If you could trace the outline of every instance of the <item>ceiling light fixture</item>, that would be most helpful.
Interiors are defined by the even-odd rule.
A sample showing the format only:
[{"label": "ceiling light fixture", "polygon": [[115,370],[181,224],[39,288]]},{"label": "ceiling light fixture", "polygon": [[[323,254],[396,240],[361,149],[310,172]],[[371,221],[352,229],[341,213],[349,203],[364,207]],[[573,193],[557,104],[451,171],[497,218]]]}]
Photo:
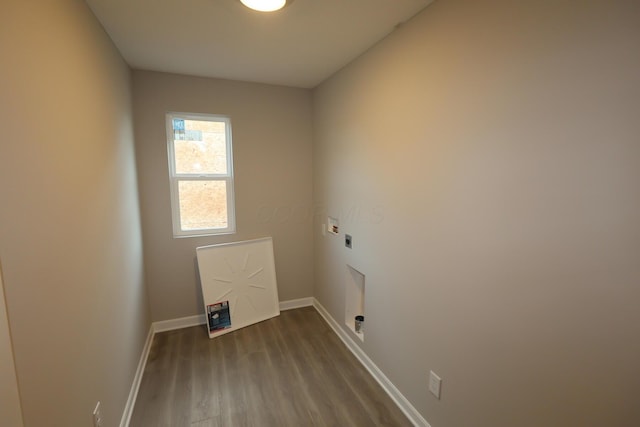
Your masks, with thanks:
[{"label": "ceiling light fixture", "polygon": [[262,12],[269,12],[276,11],[281,9],[288,4],[292,2],[292,0],[240,0],[242,4],[251,9]]}]

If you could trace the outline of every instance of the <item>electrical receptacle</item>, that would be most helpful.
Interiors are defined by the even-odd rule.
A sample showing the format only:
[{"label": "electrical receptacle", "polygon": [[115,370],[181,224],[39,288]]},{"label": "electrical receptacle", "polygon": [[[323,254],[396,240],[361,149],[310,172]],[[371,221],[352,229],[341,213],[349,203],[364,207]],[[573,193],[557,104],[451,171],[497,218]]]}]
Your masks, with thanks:
[{"label": "electrical receptacle", "polygon": [[441,383],[441,378],[432,371],[430,371],[429,380],[429,391],[438,399],[440,399]]},{"label": "electrical receptacle", "polygon": [[101,410],[100,404],[100,401],[98,401],[93,412],[93,426],[96,427],[103,427]]}]

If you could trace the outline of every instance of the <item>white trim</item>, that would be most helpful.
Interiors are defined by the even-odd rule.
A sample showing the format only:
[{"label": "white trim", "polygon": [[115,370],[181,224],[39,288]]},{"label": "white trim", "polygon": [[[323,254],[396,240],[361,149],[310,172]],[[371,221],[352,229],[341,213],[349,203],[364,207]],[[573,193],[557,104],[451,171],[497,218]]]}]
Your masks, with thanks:
[{"label": "white trim", "polygon": [[279,304],[280,311],[284,311],[294,309],[311,306],[313,305],[313,297],[307,297],[305,298],[296,299],[292,300],[282,301]]},{"label": "white trim", "polygon": [[319,313],[347,347],[361,363],[408,418],[412,422],[415,427],[430,427],[430,425],[414,407],[385,375],[336,321],[320,303],[317,299],[313,298],[313,305]]},{"label": "white trim", "polygon": [[[172,216],[173,237],[177,238],[232,234],[236,233],[234,182],[231,120],[230,116],[211,114],[176,112],[167,112],[165,116],[168,159],[168,166],[170,182],[170,192]],[[174,133],[173,124],[173,119],[219,122],[225,123],[226,160],[227,168],[226,173],[205,173],[201,174],[189,173],[178,174],[175,169]],[[223,228],[209,228],[193,230],[183,230],[181,225],[180,212],[180,200],[178,188],[181,181],[220,181],[226,183],[227,227]]]},{"label": "white trim", "polygon": [[[169,331],[179,329],[206,324],[206,316],[203,314],[196,315],[179,318],[153,322],[154,333]],[[311,297],[297,299],[284,301],[279,301],[279,309],[282,311],[309,306],[313,306],[313,298]]]},{"label": "white trim", "polygon": [[120,427],[128,427],[129,425],[135,404],[145,368],[155,332],[154,332],[153,323],[150,327],[134,377],[132,385],[123,413],[120,424]]},{"label": "white trim", "polygon": [[206,319],[205,314],[200,314],[191,316],[174,319],[153,322],[154,333],[169,331],[179,329],[195,326],[206,324]]}]

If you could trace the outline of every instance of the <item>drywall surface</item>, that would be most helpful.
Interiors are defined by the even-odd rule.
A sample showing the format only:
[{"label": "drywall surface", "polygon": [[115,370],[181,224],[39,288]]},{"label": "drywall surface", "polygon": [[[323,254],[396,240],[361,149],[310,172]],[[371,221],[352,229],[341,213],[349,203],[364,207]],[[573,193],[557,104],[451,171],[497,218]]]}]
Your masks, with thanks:
[{"label": "drywall surface", "polygon": [[136,182],[129,70],[84,2],[75,0],[38,2],[37,7],[28,1],[4,0],[0,22],[0,53],[1,61],[0,98],[0,246],[6,302],[25,426],[89,426],[96,401],[101,400],[105,427],[119,424],[149,326],[148,306],[143,282],[142,245]]},{"label": "drywall surface", "polygon": [[[203,311],[201,288],[197,276],[196,247],[271,236],[273,239],[279,299],[287,300],[311,296],[313,275],[312,252],[311,175],[311,94],[308,90],[135,70],[133,74],[135,132],[145,255],[145,266],[153,320],[158,321],[199,314]],[[205,237],[173,238],[170,201],[165,114],[171,111],[229,115],[232,124],[237,233]]]},{"label": "drywall surface", "polygon": [[0,267],[0,417],[5,425],[10,426],[18,427],[23,425],[20,400],[14,363],[13,350],[7,316],[2,278],[2,272]]},{"label": "drywall surface", "polygon": [[[633,1],[539,1],[535,2],[451,0],[437,2],[314,91],[314,203],[340,222],[340,236],[322,235],[320,225],[325,219],[318,216],[315,227],[315,296],[338,320],[344,316],[344,276],[347,264],[366,275],[364,350],[434,427],[640,426],[640,309],[640,58],[640,3]],[[440,401],[428,393],[428,370],[433,370],[443,381]],[[344,248],[344,232],[353,236],[353,250]]]}]

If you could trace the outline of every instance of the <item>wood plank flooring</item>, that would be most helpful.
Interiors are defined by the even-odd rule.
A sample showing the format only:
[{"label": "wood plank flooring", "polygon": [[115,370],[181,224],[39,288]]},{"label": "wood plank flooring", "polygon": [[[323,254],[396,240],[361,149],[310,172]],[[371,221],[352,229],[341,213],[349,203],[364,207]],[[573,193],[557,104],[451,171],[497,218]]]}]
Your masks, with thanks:
[{"label": "wood plank flooring", "polygon": [[278,427],[333,426],[340,427],[357,426],[412,426],[409,421],[312,307],[283,311],[280,316],[210,340],[204,326],[188,328],[157,334],[152,345],[130,424],[131,427],[194,427]]}]

